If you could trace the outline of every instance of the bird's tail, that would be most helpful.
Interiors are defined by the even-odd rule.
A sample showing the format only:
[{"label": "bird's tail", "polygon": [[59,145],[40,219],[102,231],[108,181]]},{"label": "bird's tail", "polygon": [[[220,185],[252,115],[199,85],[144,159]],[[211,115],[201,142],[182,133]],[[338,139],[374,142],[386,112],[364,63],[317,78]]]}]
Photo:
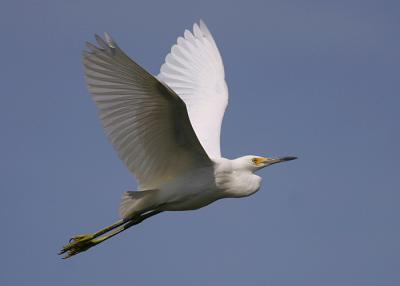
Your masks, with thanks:
[{"label": "bird's tail", "polygon": [[159,190],[132,191],[125,192],[122,197],[119,209],[120,216],[124,219],[130,218],[141,213],[152,210],[158,206],[157,197]]}]

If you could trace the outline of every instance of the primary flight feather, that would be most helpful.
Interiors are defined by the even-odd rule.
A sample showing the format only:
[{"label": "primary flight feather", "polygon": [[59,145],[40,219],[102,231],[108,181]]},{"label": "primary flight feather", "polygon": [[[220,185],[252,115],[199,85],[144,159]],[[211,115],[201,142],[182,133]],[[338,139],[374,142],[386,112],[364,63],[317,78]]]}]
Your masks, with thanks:
[{"label": "primary flight feather", "polygon": [[223,63],[215,41],[204,22],[193,25],[193,32],[186,30],[168,54],[158,76],[154,77],[125,54],[107,33],[103,39],[96,35],[97,46],[89,43],[83,56],[87,85],[98,108],[101,120],[107,136],[123,161],[138,180],[139,186],[137,192],[126,192],[123,196],[120,207],[121,220],[95,233],[74,236],[59,254],[66,253],[65,258],[70,257],[106,240],[149,217],[164,211],[178,211],[198,209],[222,198],[248,196],[258,191],[261,185],[261,178],[253,173],[264,167],[280,162],[296,159],[296,157],[269,158],[251,155],[231,160],[221,157],[220,144],[220,131],[224,113],[228,103],[228,89],[226,84]]},{"label": "primary flight feather", "polygon": [[165,62],[162,66],[158,78],[165,83],[177,93],[181,99],[182,98],[186,105],[191,123],[200,142],[210,158],[217,158],[221,157],[220,146],[220,132],[223,116],[228,103],[228,91],[226,83],[223,63],[217,47],[210,32],[202,20],[199,25],[194,24],[193,29],[193,35],[190,31],[186,30],[183,37],[179,37],[176,44],[171,48],[171,52],[166,57]]}]

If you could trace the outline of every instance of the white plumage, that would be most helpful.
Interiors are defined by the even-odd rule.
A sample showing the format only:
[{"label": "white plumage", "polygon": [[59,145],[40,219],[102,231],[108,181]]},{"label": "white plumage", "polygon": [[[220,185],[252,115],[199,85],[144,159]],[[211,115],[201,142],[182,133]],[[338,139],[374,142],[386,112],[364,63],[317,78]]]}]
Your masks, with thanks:
[{"label": "white plumage", "polygon": [[84,63],[88,87],[98,108],[105,131],[109,139],[126,165],[136,176],[140,184],[140,189],[155,189],[164,181],[177,176],[183,171],[211,163],[198,140],[190,123],[184,102],[169,88],[161,83],[128,57],[108,35],[107,42],[96,36],[97,41],[100,47],[88,44],[89,52],[84,52]]},{"label": "white plumage", "polygon": [[124,193],[120,208],[122,220],[94,234],[75,236],[70,244],[63,248],[62,253],[67,252],[67,257],[77,254],[162,211],[177,211],[197,209],[222,198],[248,196],[259,190],[262,178],[253,173],[266,166],[276,163],[295,159],[295,157],[284,157],[275,159],[250,155],[231,160],[221,157],[220,144],[220,130],[224,114],[228,101],[228,91],[226,83],[223,63],[215,41],[203,21],[193,26],[193,32],[186,30],[171,49],[157,77],[151,75],[126,55],[109,35],[105,34],[105,40],[96,36],[98,46],[87,43],[88,51],[84,53],[83,59],[88,87],[98,108],[105,131],[109,139],[128,168],[137,177],[139,184],[139,192]]},{"label": "white plumage", "polygon": [[186,30],[183,37],[179,37],[176,44],[171,48],[171,52],[166,57],[165,62],[162,66],[158,78],[170,87],[182,98],[186,105],[190,119],[192,125],[200,142],[210,158],[217,158],[221,157],[220,146],[220,132],[223,116],[228,103],[228,91],[226,83],[223,63],[214,39],[202,20],[199,26],[196,22],[193,26],[193,35],[190,31]]}]

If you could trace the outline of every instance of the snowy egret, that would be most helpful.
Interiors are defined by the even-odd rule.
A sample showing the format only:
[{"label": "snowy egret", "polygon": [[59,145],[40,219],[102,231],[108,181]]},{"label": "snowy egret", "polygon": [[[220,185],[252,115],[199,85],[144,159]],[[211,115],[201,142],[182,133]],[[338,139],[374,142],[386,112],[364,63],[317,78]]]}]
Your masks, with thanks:
[{"label": "snowy egret", "polygon": [[74,236],[60,253],[70,257],[104,241],[140,222],[163,211],[174,211],[195,210],[223,198],[239,198],[251,195],[259,190],[262,179],[253,172],[276,163],[297,159],[294,157],[270,158],[252,155],[240,157],[232,160],[221,157],[220,146],[220,128],[228,100],[228,91],[225,79],[223,63],[219,51],[211,34],[203,21],[193,26],[193,32],[186,30],[168,54],[158,76],[154,77],[126,55],[107,33],[104,39],[96,35],[97,46],[87,43],[88,51],[84,52],[83,59],[88,87],[97,106],[107,136],[128,168],[136,177],[139,184],[138,191],[124,193],[120,207],[121,220],[95,233]]}]

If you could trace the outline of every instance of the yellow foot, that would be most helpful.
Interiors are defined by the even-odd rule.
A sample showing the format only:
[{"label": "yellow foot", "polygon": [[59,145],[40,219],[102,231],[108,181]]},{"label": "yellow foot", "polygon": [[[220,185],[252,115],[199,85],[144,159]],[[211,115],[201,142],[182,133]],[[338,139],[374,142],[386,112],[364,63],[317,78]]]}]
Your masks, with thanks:
[{"label": "yellow foot", "polygon": [[65,259],[87,250],[98,243],[98,242],[93,240],[94,236],[94,234],[83,234],[81,235],[77,235],[71,238],[69,243],[63,247],[59,254],[60,255],[66,253],[66,254],[67,255],[62,258]]}]

